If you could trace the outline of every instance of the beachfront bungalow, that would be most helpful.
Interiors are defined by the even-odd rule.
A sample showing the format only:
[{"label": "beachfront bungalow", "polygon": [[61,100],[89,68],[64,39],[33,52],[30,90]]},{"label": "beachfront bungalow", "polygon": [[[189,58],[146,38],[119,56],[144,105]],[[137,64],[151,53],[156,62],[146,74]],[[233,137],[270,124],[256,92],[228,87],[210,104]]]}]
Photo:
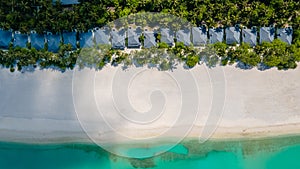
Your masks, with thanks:
[{"label": "beachfront bungalow", "polygon": [[46,37],[46,41],[48,45],[48,51],[52,52],[57,53],[59,49],[61,41],[61,36],[58,34],[52,34],[51,32],[47,32]]},{"label": "beachfront bungalow", "polygon": [[232,27],[228,27],[225,29],[226,39],[226,44],[239,44],[240,42],[241,29],[240,28],[237,24],[236,26]]},{"label": "beachfront bungalow", "polygon": [[89,47],[93,47],[94,45],[93,36],[92,31],[87,31],[89,32],[80,32],[79,34],[79,38],[80,48]]},{"label": "beachfront bungalow", "polygon": [[144,32],[144,48],[149,48],[154,47],[158,44],[156,44],[156,40],[155,33],[152,31],[150,31],[146,29]]},{"label": "beachfront bungalow", "polygon": [[140,48],[141,44],[139,41],[139,37],[141,36],[142,32],[141,28],[139,27],[136,29],[131,28],[133,27],[129,27],[127,34],[128,32],[128,48]]},{"label": "beachfront bungalow", "polygon": [[162,28],[161,31],[161,42],[163,42],[169,45],[169,46],[173,46],[174,44],[174,32],[168,28]]},{"label": "beachfront bungalow", "polygon": [[26,34],[24,34],[18,31],[15,31],[14,33],[13,46],[16,47],[26,48],[27,47],[28,39],[28,35]]},{"label": "beachfront bungalow", "polygon": [[79,0],[52,0],[53,5],[54,4],[58,1],[59,2],[63,5],[68,5],[79,4]]},{"label": "beachfront bungalow", "polygon": [[12,31],[9,31],[0,29],[0,48],[4,49],[8,49],[10,44],[12,40]]},{"label": "beachfront bungalow", "polygon": [[274,40],[275,34],[275,28],[273,27],[261,27],[260,30],[260,41],[259,39],[260,44],[263,42],[272,42]]},{"label": "beachfront bungalow", "polygon": [[178,30],[176,33],[176,38],[177,42],[181,42],[186,46],[190,46],[191,42],[190,38],[191,34],[190,31],[191,33],[190,29],[185,29],[181,30]]},{"label": "beachfront bungalow", "polygon": [[62,36],[63,40],[64,45],[65,44],[69,44],[71,45],[73,50],[77,48],[76,42],[77,44],[76,36],[76,32],[74,31],[70,32],[63,32]]},{"label": "beachfront bungalow", "polygon": [[223,28],[221,27],[217,27],[219,28],[209,28],[209,43],[212,44],[219,42],[223,42],[223,39],[224,35]]},{"label": "beachfront bungalow", "polygon": [[95,40],[96,44],[110,44],[110,32],[109,28],[105,28],[99,29],[101,28],[95,28],[94,31]]},{"label": "beachfront bungalow", "polygon": [[44,49],[45,41],[45,35],[43,34],[39,34],[35,31],[31,31],[30,35],[30,39],[31,47],[32,47],[38,50]]},{"label": "beachfront bungalow", "polygon": [[118,30],[114,29],[111,31],[112,43],[112,48],[115,49],[119,49],[124,50],[125,48],[125,42],[126,34],[125,29]]},{"label": "beachfront bungalow", "polygon": [[196,46],[205,45],[207,42],[207,28],[204,26],[200,27],[192,27],[192,42],[194,46]]},{"label": "beachfront bungalow", "polygon": [[292,27],[286,27],[288,28],[283,28],[277,29],[277,38],[284,42],[285,42],[290,45],[291,45],[292,41],[292,37],[293,31]]},{"label": "beachfront bungalow", "polygon": [[248,43],[251,47],[256,46],[257,42],[257,31],[256,27],[252,27],[251,29],[247,29],[246,26],[242,31],[242,38],[244,43]]}]

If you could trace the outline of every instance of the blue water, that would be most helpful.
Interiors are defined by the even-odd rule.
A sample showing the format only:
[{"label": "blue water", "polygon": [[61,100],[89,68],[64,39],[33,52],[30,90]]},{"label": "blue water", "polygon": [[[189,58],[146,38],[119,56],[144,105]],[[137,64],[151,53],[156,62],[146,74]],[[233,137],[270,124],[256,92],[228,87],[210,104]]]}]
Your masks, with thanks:
[{"label": "blue water", "polygon": [[[102,149],[95,145],[79,144],[43,145],[34,145],[15,143],[0,143],[0,169],[116,169],[152,168],[157,169],[180,169],[184,168],[191,169],[300,169],[300,137],[286,137],[284,138],[271,138],[260,140],[227,141],[209,142],[204,144],[200,144],[191,140],[183,142],[167,152],[152,158],[138,159],[125,158],[110,154]],[[143,149],[130,149],[126,152],[135,153],[143,153]],[[165,145],[152,147],[157,150]],[[149,147],[146,150],[152,151]]]}]

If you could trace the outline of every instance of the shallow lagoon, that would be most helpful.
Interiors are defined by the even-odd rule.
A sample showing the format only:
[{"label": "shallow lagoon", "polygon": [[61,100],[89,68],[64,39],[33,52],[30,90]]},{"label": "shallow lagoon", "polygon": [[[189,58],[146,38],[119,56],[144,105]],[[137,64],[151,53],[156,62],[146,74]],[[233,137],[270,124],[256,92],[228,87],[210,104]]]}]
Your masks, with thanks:
[{"label": "shallow lagoon", "polygon": [[[70,143],[66,144],[43,144],[45,145],[0,142],[0,169],[91,169],[122,169],[145,168],[153,168],[157,169],[168,168],[177,169],[181,168],[198,169],[222,169],[226,168],[235,169],[300,169],[300,136],[283,137],[243,140],[209,141],[201,145],[197,140],[190,139],[184,141],[166,153],[150,158],[138,159],[126,158],[114,155],[109,153],[95,145],[89,144]],[[139,153],[143,154],[144,149],[127,149],[122,147],[124,151],[131,153]],[[153,149],[158,149],[166,145],[153,147]],[[152,151],[151,148],[147,147],[147,150]]]}]

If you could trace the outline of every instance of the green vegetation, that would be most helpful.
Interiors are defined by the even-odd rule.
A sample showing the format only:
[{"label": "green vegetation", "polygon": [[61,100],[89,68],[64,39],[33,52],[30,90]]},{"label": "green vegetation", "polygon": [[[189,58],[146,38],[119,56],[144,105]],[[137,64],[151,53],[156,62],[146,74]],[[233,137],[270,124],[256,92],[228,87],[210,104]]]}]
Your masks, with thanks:
[{"label": "green vegetation", "polygon": [[245,67],[251,68],[260,65],[266,68],[276,67],[279,69],[283,69],[296,68],[297,64],[295,63],[299,61],[300,54],[299,56],[300,49],[297,45],[293,44],[294,45],[289,45],[277,39],[276,38],[273,42],[269,43],[270,42],[265,42],[252,48],[247,44],[241,44],[240,46],[232,47],[225,44],[218,43],[214,45],[216,52],[221,58],[221,65],[232,64],[236,62],[242,63]]},{"label": "green vegetation", "polygon": [[159,42],[158,44],[158,48],[164,49],[162,48],[168,48],[169,46],[167,43],[163,42]]},{"label": "green vegetation", "polygon": [[221,24],[225,26],[232,25],[239,23],[248,26],[254,26],[269,25],[275,23],[279,26],[283,26],[284,24],[288,24],[299,31],[300,20],[300,16],[299,12],[300,6],[299,2],[295,0],[286,1],[282,0],[272,0],[268,1],[262,0],[245,0],[241,1],[235,0],[183,0],[142,0],[128,0],[124,1],[116,0],[82,0],[80,4],[67,7],[63,7],[58,3],[52,6],[52,0],[25,0],[21,1],[11,0],[2,0],[0,6],[0,23],[2,28],[18,30],[25,32],[35,29],[39,32],[48,31],[56,32],[64,30],[86,30],[96,26],[101,27],[109,22],[128,15],[143,11],[148,12],[162,12],[171,14],[182,18],[186,18],[194,24],[200,25],[204,21],[208,27],[212,27]]},{"label": "green vegetation", "polygon": [[247,44],[242,44],[238,46],[229,46],[223,43],[210,44],[203,49],[195,48],[192,46],[184,46],[183,43],[176,43],[174,47],[170,47],[166,44],[160,42],[160,45],[164,45],[163,49],[154,47],[149,49],[143,49],[139,51],[133,51],[130,53],[125,53],[119,50],[112,50],[109,45],[100,45],[96,48],[85,48],[74,51],[71,51],[71,45],[61,45],[59,53],[55,54],[44,50],[38,51],[33,48],[32,49],[22,48],[11,48],[7,51],[0,51],[0,62],[4,67],[9,68],[12,72],[16,70],[22,71],[22,68],[31,67],[35,68],[39,66],[41,68],[55,68],[64,71],[67,69],[73,69],[76,63],[80,68],[87,67],[100,69],[109,64],[115,66],[120,65],[127,68],[133,65],[138,66],[142,66],[155,67],[160,70],[171,70],[176,67],[176,63],[184,63],[188,69],[200,64],[205,64],[209,67],[213,67],[219,64],[224,66],[228,64],[238,63],[239,68],[247,69],[255,67],[269,68],[276,67],[279,69],[285,69],[296,68],[296,62],[300,61],[300,48],[295,45],[289,45],[277,39],[270,43],[264,43],[261,45],[252,48]]},{"label": "green vegetation", "polygon": [[15,72],[15,67],[19,71],[23,70],[22,69],[22,68],[31,66],[35,69],[38,65],[41,68],[48,68],[53,67],[53,66],[58,68],[62,71],[65,71],[67,68],[72,69],[74,68],[78,53],[78,51],[71,52],[71,46],[69,45],[62,45],[60,48],[59,53],[55,54],[48,52],[44,50],[38,51],[34,48],[30,49],[26,48],[18,48],[20,47],[14,48],[10,47],[8,51],[1,51],[0,49],[0,63],[3,67],[8,68],[9,68],[11,72]]},{"label": "green vegetation", "polygon": [[[12,29],[27,33],[31,30],[36,30],[39,34],[45,31],[56,32],[60,32],[64,30],[70,31],[76,29],[79,31],[86,31],[91,28],[104,26],[109,22],[125,16],[139,12],[158,12],[167,13],[186,19],[193,24],[197,25],[206,24],[209,28],[220,24],[224,26],[231,26],[237,24],[249,27],[254,26],[261,26],[275,24],[278,28],[287,25],[292,26],[294,30],[293,39],[293,44],[289,46],[278,40],[271,43],[264,43],[253,48],[246,44],[242,44],[239,46],[231,46],[221,43],[210,45],[204,51],[200,51],[192,47],[186,47],[181,44],[176,43],[175,48],[170,48],[167,44],[159,43],[159,48],[161,48],[162,56],[157,55],[150,57],[152,55],[142,56],[154,49],[146,49],[135,54],[127,54],[117,51],[109,49],[100,54],[92,53],[94,54],[86,64],[96,61],[94,67],[101,68],[107,64],[117,65],[122,64],[127,67],[133,64],[143,65],[147,64],[158,65],[160,70],[168,70],[173,68],[176,61],[186,63],[187,67],[191,68],[198,64],[205,63],[212,67],[218,64],[224,65],[238,63],[248,68],[257,66],[270,67],[276,67],[279,69],[295,68],[300,60],[300,2],[293,0],[288,1],[280,0],[272,0],[268,1],[260,0],[247,0],[243,1],[233,0],[219,0],[215,1],[209,0],[179,0],[175,1],[171,0],[129,0],[125,1],[115,0],[96,0],[82,1],[79,5],[63,6],[58,3],[53,5],[51,0],[27,0],[19,1],[3,0],[0,4],[0,27],[4,29]],[[80,49],[72,52],[69,45],[62,45],[59,53],[55,54],[42,50],[14,48],[10,47],[8,51],[0,51],[0,65],[13,71],[17,70],[21,71],[23,67],[28,67],[28,66],[45,68],[54,67],[59,68],[63,71],[67,69],[72,69],[75,65],[76,60],[81,52],[88,49]],[[168,52],[172,56],[164,57],[164,51]],[[160,40],[160,33],[156,39]],[[139,39],[143,42],[143,36]],[[83,62],[80,66],[84,66]]]}]

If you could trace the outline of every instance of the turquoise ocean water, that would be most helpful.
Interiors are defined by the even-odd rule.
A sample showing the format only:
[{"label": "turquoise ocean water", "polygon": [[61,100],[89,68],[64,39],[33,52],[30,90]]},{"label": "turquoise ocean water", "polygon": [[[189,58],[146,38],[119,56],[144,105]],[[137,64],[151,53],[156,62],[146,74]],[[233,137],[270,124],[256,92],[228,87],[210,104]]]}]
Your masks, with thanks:
[{"label": "turquoise ocean water", "polygon": [[[196,140],[186,140],[167,152],[151,158],[137,159],[120,157],[107,152],[95,145],[87,144],[57,144],[47,145],[27,144],[0,142],[0,169],[132,169],[136,168],[173,169],[300,169],[300,136],[290,136],[288,137],[266,138],[262,139],[242,140],[211,141],[201,144]],[[153,151],[150,146],[145,149],[123,149],[129,153],[143,154],[146,151]],[[152,149],[160,148],[165,145],[161,145]]]}]

